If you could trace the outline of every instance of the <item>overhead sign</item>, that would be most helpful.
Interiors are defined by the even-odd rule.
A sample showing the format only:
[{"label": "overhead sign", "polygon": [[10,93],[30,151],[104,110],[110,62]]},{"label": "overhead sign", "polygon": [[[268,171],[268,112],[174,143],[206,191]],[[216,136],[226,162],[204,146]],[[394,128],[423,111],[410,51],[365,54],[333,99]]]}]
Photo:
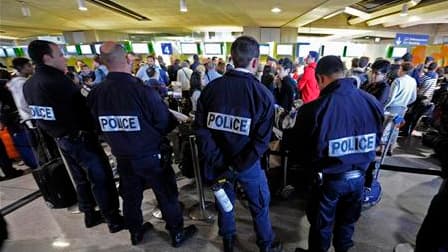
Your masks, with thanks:
[{"label": "overhead sign", "polygon": [[172,55],[173,53],[172,44],[170,43],[161,43],[162,53],[165,55]]},{"label": "overhead sign", "polygon": [[413,34],[408,34],[398,33],[396,34],[395,43],[397,45],[427,45],[429,42],[429,35]]}]

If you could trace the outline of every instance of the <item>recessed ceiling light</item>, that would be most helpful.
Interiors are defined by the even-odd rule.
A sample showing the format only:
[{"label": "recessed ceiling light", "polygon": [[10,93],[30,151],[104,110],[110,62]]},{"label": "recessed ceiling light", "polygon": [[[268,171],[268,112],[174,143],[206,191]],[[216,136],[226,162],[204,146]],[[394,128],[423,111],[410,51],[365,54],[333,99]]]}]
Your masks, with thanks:
[{"label": "recessed ceiling light", "polygon": [[78,9],[81,11],[86,11],[88,10],[85,4],[85,0],[77,0],[78,5]]},{"label": "recessed ceiling light", "polygon": [[283,10],[279,9],[281,8],[275,7],[271,9],[271,12],[275,13],[279,13]]},{"label": "recessed ceiling light", "polygon": [[182,12],[186,12],[188,11],[187,7],[186,0],[180,0],[180,11]]},{"label": "recessed ceiling light", "polygon": [[408,14],[408,6],[407,4],[403,4],[402,9],[401,13],[400,11],[400,16],[407,16]]},{"label": "recessed ceiling light", "polygon": [[30,8],[24,3],[26,2],[21,2],[22,5],[21,10],[23,16],[26,17],[30,17],[31,15]]}]

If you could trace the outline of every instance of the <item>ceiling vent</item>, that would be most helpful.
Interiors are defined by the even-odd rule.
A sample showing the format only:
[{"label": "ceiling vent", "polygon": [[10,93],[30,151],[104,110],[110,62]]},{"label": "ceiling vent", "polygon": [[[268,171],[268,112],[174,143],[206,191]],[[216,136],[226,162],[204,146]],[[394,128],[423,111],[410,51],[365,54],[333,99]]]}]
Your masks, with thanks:
[{"label": "ceiling vent", "polygon": [[91,3],[104,8],[108,9],[112,11],[120,14],[134,19],[138,21],[150,21],[152,20],[148,18],[125,7],[112,1],[108,0],[86,0]]}]

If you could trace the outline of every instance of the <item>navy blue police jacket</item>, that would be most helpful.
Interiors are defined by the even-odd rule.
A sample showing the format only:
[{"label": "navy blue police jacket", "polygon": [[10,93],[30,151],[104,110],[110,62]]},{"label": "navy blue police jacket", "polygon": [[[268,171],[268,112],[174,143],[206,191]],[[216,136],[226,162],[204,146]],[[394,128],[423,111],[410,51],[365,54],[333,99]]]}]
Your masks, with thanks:
[{"label": "navy blue police jacket", "polygon": [[131,159],[140,158],[160,153],[160,148],[163,138],[177,125],[177,121],[169,111],[159,94],[152,88],[146,85],[139,79],[127,73],[114,72],[110,72],[104,81],[99,85],[95,86],[89,94],[87,100],[93,115],[111,148],[113,154],[118,158],[122,158]]},{"label": "navy blue police jacket", "polygon": [[38,127],[42,129],[55,138],[60,137],[80,131],[94,131],[94,122],[87,105],[85,97],[81,93],[79,88],[61,71],[55,68],[43,64],[37,65],[35,74],[25,82],[23,89],[25,99],[29,105],[32,114],[32,118],[36,120]]},{"label": "navy blue police jacket", "polygon": [[253,74],[239,70],[231,70],[222,77],[215,80],[208,84],[202,92],[198,102],[194,125],[198,139],[198,145],[204,167],[204,175],[206,179],[213,180],[225,173],[231,167],[236,171],[242,171],[254,165],[267,150],[272,131],[274,115],[274,103],[272,93],[259,82]]},{"label": "navy blue police jacket", "polygon": [[383,126],[383,108],[376,98],[364,91],[356,88],[356,80],[349,78],[336,80],[321,91],[319,98],[312,102],[304,105],[299,110],[295,126],[288,134],[287,147],[296,161],[315,172],[322,172],[326,174],[335,174],[353,170],[360,170],[365,171],[370,163],[375,159],[375,150],[380,142]]}]

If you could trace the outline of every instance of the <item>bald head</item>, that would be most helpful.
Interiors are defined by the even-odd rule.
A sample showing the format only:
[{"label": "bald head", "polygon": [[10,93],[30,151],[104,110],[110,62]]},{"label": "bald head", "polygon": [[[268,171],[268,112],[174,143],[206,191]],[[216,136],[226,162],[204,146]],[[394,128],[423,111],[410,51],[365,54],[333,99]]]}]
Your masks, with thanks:
[{"label": "bald head", "polygon": [[129,66],[127,55],[125,51],[121,45],[117,43],[110,41],[109,42],[105,42],[100,48],[100,56],[105,65],[108,67],[109,71],[122,72],[128,72],[130,71]]}]

